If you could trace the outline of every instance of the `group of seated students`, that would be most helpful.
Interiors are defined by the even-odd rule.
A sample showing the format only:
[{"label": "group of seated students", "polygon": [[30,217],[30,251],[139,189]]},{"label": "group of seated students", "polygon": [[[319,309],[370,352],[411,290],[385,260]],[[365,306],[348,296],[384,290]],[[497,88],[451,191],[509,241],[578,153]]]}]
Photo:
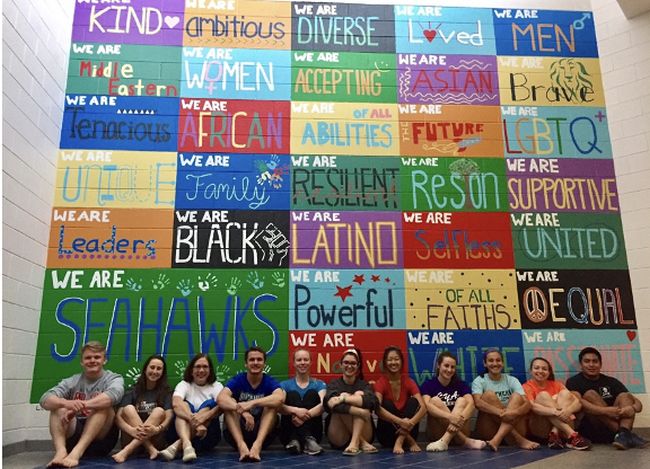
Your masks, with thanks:
[{"label": "group of seated students", "polygon": [[[239,454],[239,461],[261,461],[261,452],[278,437],[289,453],[321,454],[324,411],[327,437],[331,446],[349,456],[376,452],[374,438],[397,454],[422,451],[417,442],[420,421],[427,415],[428,452],[446,451],[452,443],[464,448],[497,451],[503,440],[524,449],[536,449],[546,439],[550,448],[589,449],[592,441],[612,444],[619,449],[646,447],[648,442],[631,431],[635,416],[643,407],[619,380],[601,373],[602,359],[599,351],[589,346],[579,353],[581,372],[568,380],[566,387],[555,379],[549,361],[538,356],[530,364],[531,379],[522,386],[516,378],[504,372],[503,357],[498,349],[488,349],[483,355],[485,372],[468,385],[456,375],[456,356],[446,351],[438,353],[434,377],[419,386],[405,374],[403,354],[399,347],[386,347],[383,357],[384,375],[372,385],[363,378],[361,350],[348,348],[341,357],[342,375],[327,384],[310,376],[311,354],[302,348],[293,354],[295,377],[279,383],[264,371],[267,356],[263,348],[251,347],[245,353],[245,371],[233,376],[224,386],[218,381],[210,356],[201,353],[193,357],[173,393],[168,383],[166,362],[161,355],[149,356],[135,385],[125,393],[123,377],[105,369],[106,351],[101,342],[88,342],[81,350],[82,373],[66,378],[43,395],[39,404],[50,413],[49,425],[56,453],[48,466],[77,467],[82,456],[108,455],[116,444],[121,429],[122,448],[112,456],[116,463],[124,462],[141,447],[151,459],[194,461],[200,453],[214,449],[222,435],[219,416],[224,415],[223,437]],[[469,437],[474,410],[478,410],[474,437]]]}]

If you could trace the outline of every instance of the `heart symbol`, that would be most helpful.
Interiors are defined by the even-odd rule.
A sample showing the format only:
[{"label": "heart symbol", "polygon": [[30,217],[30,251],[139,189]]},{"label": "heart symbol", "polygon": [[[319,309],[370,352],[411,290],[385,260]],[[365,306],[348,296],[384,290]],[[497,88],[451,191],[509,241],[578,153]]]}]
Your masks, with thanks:
[{"label": "heart symbol", "polygon": [[430,30],[424,30],[423,33],[426,38],[429,42],[432,42],[436,36],[437,34],[437,30],[433,30],[429,29]]},{"label": "heart symbol", "polygon": [[633,341],[636,337],[636,332],[632,330],[628,330],[626,333],[629,340],[629,341]]},{"label": "heart symbol", "polygon": [[165,16],[164,21],[167,26],[171,29],[175,27],[180,21],[180,18],[178,17]]}]

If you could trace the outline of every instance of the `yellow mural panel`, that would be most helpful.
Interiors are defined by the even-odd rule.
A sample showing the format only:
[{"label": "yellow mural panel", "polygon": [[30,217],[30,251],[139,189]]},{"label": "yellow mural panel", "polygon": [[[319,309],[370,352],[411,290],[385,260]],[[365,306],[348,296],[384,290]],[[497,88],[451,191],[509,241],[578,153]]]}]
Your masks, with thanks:
[{"label": "yellow mural panel", "polygon": [[291,6],[290,2],[251,1],[232,0],[225,2],[195,2],[197,7],[188,6],[185,10],[185,27],[183,33],[183,45],[187,46],[287,50],[291,50]]},{"label": "yellow mural panel", "polygon": [[604,95],[598,59],[585,58],[539,57],[532,57],[498,56],[500,99],[501,105],[550,106],[590,106],[599,107],[604,106]]},{"label": "yellow mural panel", "polygon": [[57,174],[54,206],[63,207],[139,208],[173,208],[176,188],[176,153],[169,152],[116,151],[106,150],[60,150],[58,156]]},{"label": "yellow mural panel", "polygon": [[405,270],[405,282],[407,313],[407,329],[454,330],[470,329],[493,330],[516,330],[521,329],[515,270],[430,270]]},{"label": "yellow mural panel", "polygon": [[365,155],[399,155],[399,116],[397,104],[342,103],[325,102],[321,103],[293,101],[291,105],[291,153],[299,154]]}]

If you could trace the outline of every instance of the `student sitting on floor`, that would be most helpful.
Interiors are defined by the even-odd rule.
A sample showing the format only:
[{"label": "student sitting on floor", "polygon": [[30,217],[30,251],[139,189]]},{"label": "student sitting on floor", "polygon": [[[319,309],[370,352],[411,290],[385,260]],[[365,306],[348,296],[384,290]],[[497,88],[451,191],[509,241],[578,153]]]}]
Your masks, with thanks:
[{"label": "student sitting on floor", "polygon": [[487,448],[496,451],[505,437],[509,444],[514,444],[523,449],[537,449],[539,444],[525,438],[526,426],[526,418],[531,406],[519,381],[514,377],[503,373],[503,358],[500,351],[496,349],[489,349],[484,354],[484,364],[487,372],[475,378],[471,386],[475,404],[479,412],[476,425],[476,432],[481,438],[486,440]]},{"label": "student sitting on floor", "polygon": [[173,394],[172,404],[175,416],[174,426],[175,432],[171,432],[175,442],[159,453],[163,458],[169,461],[174,460],[181,449],[183,462],[190,462],[197,459],[197,450],[204,453],[211,450],[219,443],[221,436],[219,417],[221,410],[217,404],[217,398],[223,388],[222,384],[218,382],[212,361],[207,354],[199,353],[193,357],[184,371],[183,380],[177,384]]},{"label": "student sitting on floor", "polygon": [[555,380],[551,364],[545,358],[537,357],[532,360],[530,366],[531,379],[523,384],[523,388],[532,406],[532,410],[529,416],[529,430],[532,435],[538,438],[544,438],[548,434],[548,446],[552,449],[561,449],[565,447],[577,450],[588,450],[591,446],[591,442],[573,429],[572,424],[575,419],[575,415],[581,408],[580,401],[560,382]]},{"label": "student sitting on floor", "polygon": [[124,382],[120,375],[104,369],[106,361],[106,349],[100,342],[90,341],[81,348],[81,361],[82,373],[66,378],[54,387],[44,393],[40,400],[40,404],[43,409],[50,411],[49,427],[56,453],[47,467],[57,466],[72,467],[78,466],[82,456],[107,456],[117,442],[119,432],[114,423],[115,412],[114,408],[120,401],[124,392]]},{"label": "student sitting on floor", "polygon": [[310,352],[303,349],[295,350],[293,360],[295,372],[294,378],[283,381],[280,385],[285,393],[284,403],[280,409],[281,417],[280,439],[289,453],[296,454],[302,452],[309,455],[319,455],[323,450],[319,444],[323,434],[323,423],[322,419],[323,409],[322,401],[325,394],[326,385],[322,380],[310,378],[311,357]]},{"label": "student sitting on floor", "polygon": [[142,446],[147,450],[150,459],[156,459],[158,455],[158,450],[166,447],[165,433],[171,422],[173,417],[171,402],[171,390],[167,380],[167,368],[163,357],[159,355],[153,355],[146,360],[141,373],[133,387],[125,393],[116,416],[116,422],[121,431],[123,449],[111,457],[118,463],[123,463],[132,453]]},{"label": "student sitting on floor", "polygon": [[257,462],[261,460],[261,451],[269,446],[275,438],[277,433],[277,411],[283,403],[284,393],[275,379],[263,371],[266,365],[266,352],[259,347],[249,347],[245,354],[245,363],[246,371],[238,374],[229,380],[219,398],[219,405],[224,409],[226,427],[224,434],[224,438],[231,446],[239,451],[239,460]]},{"label": "student sitting on floor", "polygon": [[427,436],[432,442],[427,445],[427,451],[435,452],[446,451],[452,441],[469,449],[483,449],[487,444],[483,441],[469,438],[471,417],[475,408],[474,403],[469,386],[456,375],[457,358],[447,350],[439,353],[436,363],[436,376],[422,384],[421,389],[428,414]]},{"label": "student sitting on floor", "polygon": [[371,412],[376,408],[378,402],[371,385],[363,379],[361,352],[357,348],[345,350],[341,360],[343,375],[339,378],[333,380],[327,385],[326,394],[323,401],[326,409],[330,414],[328,418],[327,435],[332,448],[345,448],[343,454],[347,456],[355,456],[361,453],[375,453],[379,450],[371,444],[374,431]]},{"label": "student sitting on floor", "polygon": [[382,363],[385,373],[374,385],[375,393],[379,403],[377,410],[377,437],[382,446],[392,448],[394,454],[404,454],[405,448],[412,452],[420,452],[421,450],[417,442],[420,421],[426,413],[426,407],[416,383],[409,377],[403,374],[404,363],[402,351],[399,347],[389,346],[384,351]]},{"label": "student sitting on floor", "polygon": [[648,441],[632,432],[635,416],[642,411],[642,404],[619,380],[601,373],[602,359],[600,352],[592,347],[586,347],[579,352],[579,360],[582,372],[568,379],[566,385],[568,389],[577,393],[581,400],[583,414],[578,427],[579,431],[593,441],[599,443],[612,443],[617,449],[642,448],[648,446]]}]

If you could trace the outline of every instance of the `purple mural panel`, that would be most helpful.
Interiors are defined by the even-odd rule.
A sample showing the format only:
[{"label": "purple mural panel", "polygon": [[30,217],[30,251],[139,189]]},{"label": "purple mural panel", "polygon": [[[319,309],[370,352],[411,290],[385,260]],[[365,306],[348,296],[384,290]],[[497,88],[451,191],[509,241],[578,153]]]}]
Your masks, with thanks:
[{"label": "purple mural panel", "polygon": [[585,173],[585,161],[581,159],[507,159],[508,173],[508,189],[510,209],[515,212],[582,212],[619,213],[619,203],[613,161],[602,159],[589,161],[589,172]]},{"label": "purple mural panel", "polygon": [[110,43],[154,45],[182,45],[183,35],[184,0],[126,0],[108,3],[90,2],[86,0],[77,0],[76,4],[73,27],[72,42]]},{"label": "purple mural panel", "polygon": [[291,211],[291,267],[342,268],[402,268],[401,217],[400,212],[335,212]]},{"label": "purple mural panel", "polygon": [[466,55],[398,54],[398,84],[399,102],[406,103],[460,104],[499,105],[499,84],[495,56]]}]

